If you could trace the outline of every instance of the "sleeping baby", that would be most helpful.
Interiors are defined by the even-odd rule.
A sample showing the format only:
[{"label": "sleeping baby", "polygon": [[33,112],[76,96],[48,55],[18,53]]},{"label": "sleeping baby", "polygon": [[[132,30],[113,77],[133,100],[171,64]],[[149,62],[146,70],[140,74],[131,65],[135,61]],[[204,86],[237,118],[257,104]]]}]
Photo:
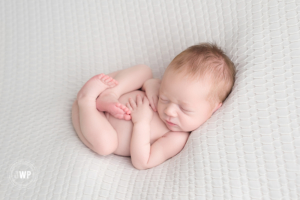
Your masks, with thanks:
[{"label": "sleeping baby", "polygon": [[112,153],[123,156],[130,156],[133,166],[137,169],[148,169],[156,166],[179,153],[184,147],[191,132],[196,129],[209,119],[216,110],[220,108],[231,91],[235,81],[235,67],[229,58],[214,44],[202,43],[188,48],[175,57],[169,65],[164,73],[162,80],[152,78],[152,70],[147,65],[138,65],[108,74],[99,74],[88,80],[78,93],[72,108],[72,122],[78,136],[85,145],[98,154],[105,156]]}]

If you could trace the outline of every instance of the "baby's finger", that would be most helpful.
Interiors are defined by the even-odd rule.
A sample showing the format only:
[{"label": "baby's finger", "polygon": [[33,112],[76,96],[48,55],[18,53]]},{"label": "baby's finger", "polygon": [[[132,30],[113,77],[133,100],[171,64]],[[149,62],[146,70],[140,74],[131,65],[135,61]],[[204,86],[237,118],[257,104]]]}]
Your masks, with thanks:
[{"label": "baby's finger", "polygon": [[150,103],[150,106],[153,110],[154,112],[154,105],[153,100],[154,99],[150,98],[151,99],[147,98],[148,102],[149,105]]},{"label": "baby's finger", "polygon": [[136,104],[132,98],[129,98],[129,102],[132,108],[135,109],[136,108]]},{"label": "baby's finger", "polygon": [[144,95],[143,102],[144,103],[148,105],[150,104],[150,103],[147,97],[145,96]]},{"label": "baby's finger", "polygon": [[148,99],[151,107],[153,110],[154,112],[154,106],[153,101],[151,101]]},{"label": "baby's finger", "polygon": [[131,111],[133,110],[129,103],[126,103],[126,107]]},{"label": "baby's finger", "polygon": [[153,103],[154,101],[153,105],[154,111],[157,111],[156,107],[157,109],[157,96],[154,96],[153,99]]},{"label": "baby's finger", "polygon": [[140,105],[142,102],[141,96],[139,95],[136,96],[137,101],[137,105]]}]

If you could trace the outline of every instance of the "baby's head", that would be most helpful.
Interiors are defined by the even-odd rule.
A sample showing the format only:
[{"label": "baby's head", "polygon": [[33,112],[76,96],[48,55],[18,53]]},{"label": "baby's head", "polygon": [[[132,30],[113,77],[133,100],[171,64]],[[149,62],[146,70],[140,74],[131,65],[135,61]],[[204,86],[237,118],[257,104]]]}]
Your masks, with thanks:
[{"label": "baby's head", "polygon": [[[208,119],[209,119],[214,112],[221,107],[224,101],[230,93],[235,81],[235,67],[231,60],[225,55],[223,51],[214,44],[206,43],[203,43],[189,47],[174,58],[167,68],[162,79],[159,94],[159,99],[157,107],[158,113],[160,117],[171,131],[182,131],[189,132],[196,129]],[[170,125],[167,121],[174,123]]]}]

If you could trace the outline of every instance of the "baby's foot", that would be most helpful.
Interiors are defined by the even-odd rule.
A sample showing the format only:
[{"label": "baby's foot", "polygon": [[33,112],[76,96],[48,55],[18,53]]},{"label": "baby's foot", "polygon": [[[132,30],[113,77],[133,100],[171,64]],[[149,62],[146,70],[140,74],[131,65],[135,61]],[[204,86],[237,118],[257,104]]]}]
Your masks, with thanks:
[{"label": "baby's foot", "polygon": [[99,111],[104,111],[108,112],[113,116],[118,119],[130,120],[131,118],[131,114],[130,116],[131,111],[125,106],[120,103],[119,102],[116,95],[114,93],[110,92],[106,93],[100,94],[99,98],[96,101],[96,106]]},{"label": "baby's foot", "polygon": [[102,91],[103,92],[105,89],[110,88],[115,86],[119,83],[117,81],[110,77],[102,73],[97,75],[96,75],[86,82],[85,84],[78,93],[77,96],[77,100],[86,99],[96,100],[96,99]]}]

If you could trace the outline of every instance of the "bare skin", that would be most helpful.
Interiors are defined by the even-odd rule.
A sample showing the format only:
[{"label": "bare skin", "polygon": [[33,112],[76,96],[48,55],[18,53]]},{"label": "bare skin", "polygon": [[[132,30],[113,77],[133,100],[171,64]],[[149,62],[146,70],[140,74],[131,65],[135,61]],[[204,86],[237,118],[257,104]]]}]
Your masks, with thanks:
[{"label": "bare skin", "polygon": [[[72,109],[72,118],[73,124],[78,135],[85,145],[100,155],[108,155],[114,152],[118,146],[118,140],[117,133],[110,123],[108,121],[103,111],[110,113],[114,118],[129,121],[131,118],[129,109],[118,101],[121,95],[141,88],[144,82],[152,77],[152,71],[148,66],[142,65],[139,65],[129,68],[109,74],[108,76],[103,74],[97,75],[88,80],[78,93]],[[136,77],[136,79],[128,78],[132,76]]]},{"label": "bare skin", "polygon": [[[188,80],[178,74],[169,73],[165,74],[162,81],[153,79],[151,69],[144,65],[138,65],[133,67],[108,74],[109,75],[100,74],[93,77],[81,88],[73,105],[72,110],[72,122],[78,136],[85,145],[98,154],[105,156],[113,153],[117,155],[127,156],[131,156],[133,166],[138,169],[149,169],[162,163],[166,160],[174,156],[182,150],[188,138],[191,131],[198,127],[208,119],[223,103],[217,104],[212,110],[208,108],[210,104],[204,101],[207,91],[202,83]],[[186,103],[190,106],[181,105],[181,101]],[[140,88],[144,91],[136,90]],[[161,95],[163,98],[158,100]]]}]

